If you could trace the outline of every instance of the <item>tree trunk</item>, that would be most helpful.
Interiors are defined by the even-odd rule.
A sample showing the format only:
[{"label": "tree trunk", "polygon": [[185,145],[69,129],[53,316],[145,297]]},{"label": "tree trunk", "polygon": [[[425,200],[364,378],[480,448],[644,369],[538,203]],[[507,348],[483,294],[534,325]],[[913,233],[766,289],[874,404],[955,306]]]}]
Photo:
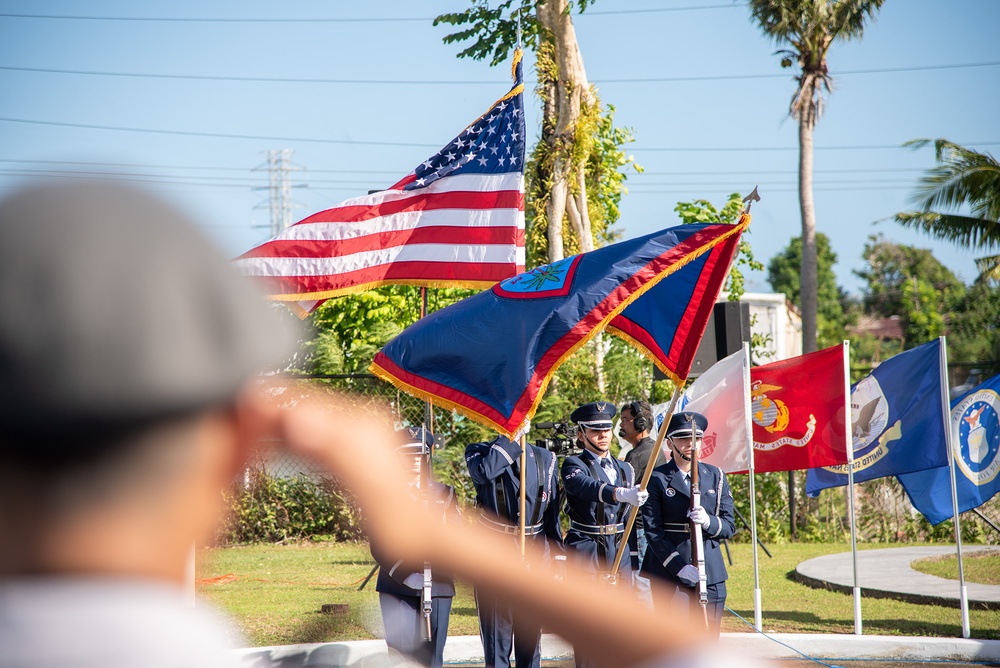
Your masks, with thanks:
[{"label": "tree trunk", "polygon": [[803,353],[814,352],[817,348],[817,301],[817,276],[818,268],[816,237],[816,224],[812,182],[813,170],[813,125],[810,114],[802,113],[799,118],[799,137],[800,149],[799,172],[799,189],[802,235],[802,254],[800,272],[800,301],[802,320],[802,343]]},{"label": "tree trunk", "polygon": [[[553,262],[564,258],[564,242],[562,234],[563,221],[569,205],[567,201],[571,194],[571,180],[576,172],[571,159],[575,138],[576,125],[580,117],[582,105],[589,99],[590,92],[581,54],[568,8],[568,0],[546,0],[536,5],[537,17],[544,29],[548,31],[554,43],[558,81],[555,87],[552,115],[543,122],[543,136],[547,128],[551,128],[551,134],[541,138],[549,145],[553,159],[552,186],[546,210],[548,221],[548,261]],[[586,243],[592,249],[592,239],[580,240],[582,249]],[[574,213],[579,221],[580,207],[576,206]],[[586,202],[585,191],[582,201]]]}]

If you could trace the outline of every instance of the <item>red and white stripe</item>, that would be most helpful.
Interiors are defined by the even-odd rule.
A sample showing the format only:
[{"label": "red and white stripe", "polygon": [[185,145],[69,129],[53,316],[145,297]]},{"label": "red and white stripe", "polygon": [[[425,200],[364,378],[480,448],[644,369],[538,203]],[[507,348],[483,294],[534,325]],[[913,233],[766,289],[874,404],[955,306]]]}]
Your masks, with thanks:
[{"label": "red and white stripe", "polygon": [[313,214],[235,260],[236,265],[246,275],[260,281],[273,299],[294,302],[310,302],[367,289],[388,283],[433,286],[488,286],[525,270],[523,174],[517,173],[486,175],[466,174],[443,178],[422,189],[408,191],[392,189],[348,200],[336,207]]}]

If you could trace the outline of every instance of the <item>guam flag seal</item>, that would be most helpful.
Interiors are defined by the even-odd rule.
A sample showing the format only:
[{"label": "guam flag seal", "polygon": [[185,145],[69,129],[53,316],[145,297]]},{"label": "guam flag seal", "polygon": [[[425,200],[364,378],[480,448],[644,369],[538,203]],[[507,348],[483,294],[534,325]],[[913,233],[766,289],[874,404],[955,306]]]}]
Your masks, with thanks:
[{"label": "guam flag seal", "polygon": [[[671,308],[648,327],[636,325],[625,338],[636,344],[676,378],[686,378],[715,301],[725,281],[741,235],[751,220],[745,213],[736,225],[683,225],[611,245],[540,267],[503,281],[489,289],[427,316],[402,332],[377,354],[371,366],[372,373],[411,394],[451,409],[513,438],[531,419],[553,373],[571,354],[643,299],[655,285],[667,292]],[[652,348],[663,354],[650,355]]]}]

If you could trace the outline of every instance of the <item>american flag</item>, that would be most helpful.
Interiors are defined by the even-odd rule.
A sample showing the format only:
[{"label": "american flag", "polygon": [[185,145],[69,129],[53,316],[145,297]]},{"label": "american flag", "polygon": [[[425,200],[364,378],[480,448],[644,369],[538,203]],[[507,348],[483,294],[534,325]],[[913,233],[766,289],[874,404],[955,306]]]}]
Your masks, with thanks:
[{"label": "american flag", "polygon": [[388,189],[350,200],[306,218],[234,260],[243,273],[259,282],[272,299],[286,302],[303,318],[327,298],[363,291],[386,284],[401,284],[434,287],[486,287],[524,271],[524,179],[525,129],[520,51],[516,52],[513,67],[514,87],[484,114],[441,149]]}]

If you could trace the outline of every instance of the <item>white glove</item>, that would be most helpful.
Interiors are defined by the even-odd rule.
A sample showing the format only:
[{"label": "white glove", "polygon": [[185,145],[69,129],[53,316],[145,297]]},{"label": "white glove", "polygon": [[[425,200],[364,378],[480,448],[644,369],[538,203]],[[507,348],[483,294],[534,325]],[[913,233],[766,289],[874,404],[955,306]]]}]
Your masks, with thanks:
[{"label": "white glove", "polygon": [[685,585],[692,587],[697,585],[699,581],[699,571],[694,565],[686,565],[682,567],[677,576]]},{"label": "white glove", "polygon": [[703,529],[708,529],[710,525],[710,516],[703,506],[697,506],[688,512],[687,517],[692,520],[701,525]]},{"label": "white glove", "polygon": [[409,588],[418,590],[423,588],[424,576],[422,572],[417,573],[412,573],[404,579],[403,584]]},{"label": "white glove", "polygon": [[641,490],[637,485],[632,487],[618,487],[615,491],[615,498],[620,502],[625,502],[636,507],[643,505],[648,498],[649,494],[646,490]]}]

